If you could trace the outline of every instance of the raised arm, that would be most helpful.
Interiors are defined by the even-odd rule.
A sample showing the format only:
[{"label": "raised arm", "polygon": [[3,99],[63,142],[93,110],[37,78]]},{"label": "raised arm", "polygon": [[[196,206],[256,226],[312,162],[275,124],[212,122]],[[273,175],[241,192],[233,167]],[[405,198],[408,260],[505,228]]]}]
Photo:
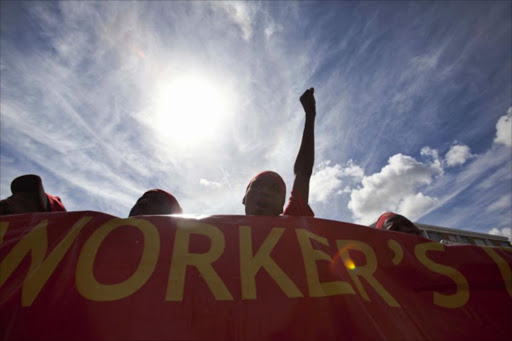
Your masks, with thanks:
[{"label": "raised arm", "polygon": [[306,204],[308,203],[310,178],[312,174],[314,162],[314,125],[316,113],[316,104],[314,96],[314,88],[310,88],[299,98],[305,112],[305,124],[301,143],[294,167],[294,171],[295,177],[293,185],[293,191],[302,197]]}]

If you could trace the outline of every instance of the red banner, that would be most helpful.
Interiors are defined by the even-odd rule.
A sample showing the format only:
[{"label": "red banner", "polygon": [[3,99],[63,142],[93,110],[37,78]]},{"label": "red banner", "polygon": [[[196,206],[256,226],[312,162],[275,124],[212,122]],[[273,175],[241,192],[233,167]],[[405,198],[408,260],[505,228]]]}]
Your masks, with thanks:
[{"label": "red banner", "polygon": [[216,216],[200,219],[154,216],[123,219],[96,212],[73,212],[5,216],[0,218],[0,339],[5,340],[296,340],[442,340],[512,340],[512,249],[469,246],[446,246],[420,237],[316,218],[294,217]]}]

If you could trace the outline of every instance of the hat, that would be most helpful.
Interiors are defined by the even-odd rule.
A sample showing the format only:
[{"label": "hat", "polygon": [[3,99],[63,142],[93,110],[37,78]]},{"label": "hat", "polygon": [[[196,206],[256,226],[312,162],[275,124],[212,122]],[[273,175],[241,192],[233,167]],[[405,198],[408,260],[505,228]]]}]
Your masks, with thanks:
[{"label": "hat", "polygon": [[184,212],[183,211],[177,200],[171,193],[161,189],[151,189],[144,193],[145,194],[151,192],[155,192],[161,194],[165,199],[169,207],[171,214],[181,214]]},{"label": "hat", "polygon": [[37,195],[40,201],[42,206],[45,211],[50,212],[66,211],[66,210],[59,197],[45,193],[43,187],[41,178],[37,175],[32,174],[28,174],[15,178],[11,183],[11,193],[33,193]]},{"label": "hat", "polygon": [[396,213],[392,212],[385,212],[387,213],[383,213],[379,218],[376,224],[375,228],[379,229],[383,229],[383,226],[385,222],[387,219],[396,215]]},{"label": "hat", "polygon": [[259,178],[266,177],[271,178],[274,182],[278,183],[283,193],[286,194],[286,186],[284,181],[280,175],[273,171],[268,170],[261,172],[252,178],[248,185],[246,189],[246,192],[254,181]]}]

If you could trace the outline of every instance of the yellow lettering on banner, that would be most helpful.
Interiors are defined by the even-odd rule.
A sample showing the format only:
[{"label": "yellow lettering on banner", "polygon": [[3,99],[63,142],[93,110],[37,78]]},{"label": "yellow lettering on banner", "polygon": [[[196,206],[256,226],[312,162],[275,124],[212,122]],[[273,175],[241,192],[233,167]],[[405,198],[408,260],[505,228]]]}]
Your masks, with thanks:
[{"label": "yellow lettering on banner", "polygon": [[3,242],[3,239],[5,235],[8,228],[9,222],[0,222],[0,244],[4,243]]},{"label": "yellow lettering on banner", "polygon": [[377,280],[373,275],[377,269],[377,259],[374,251],[368,244],[354,240],[338,240],[336,241],[340,256],[342,259],[344,264],[353,264],[353,263],[349,255],[349,250],[356,250],[362,252],[366,258],[366,264],[363,266],[358,265],[347,269],[360,294],[366,301],[370,301],[369,297],[361,283],[359,277],[363,277],[371,286],[384,300],[390,307],[400,307],[399,303],[394,299],[391,295]]},{"label": "yellow lettering on banner", "polygon": [[308,285],[310,297],[321,297],[345,294],[355,294],[355,291],[349,283],[344,281],[320,282],[316,261],[323,260],[332,261],[331,257],[324,252],[313,248],[310,241],[311,238],[324,245],[328,246],[329,244],[326,238],[314,234],[304,229],[296,229],[296,232],[300,248],[302,253]]},{"label": "yellow lettering on banner", "polygon": [[[150,222],[145,220],[132,218],[126,220],[124,219],[115,218],[102,225],[93,232],[82,248],[77,265],[76,274],[76,285],[79,292],[82,296],[90,300],[97,301],[111,301],[120,299],[129,296],[142,287],[147,281],[153,272],[158,259],[160,247],[160,240],[157,228]],[[144,247],[141,259],[135,272],[126,280],[120,283],[114,284],[103,284],[98,282],[94,276],[93,268],[95,259],[100,246],[109,233],[119,227],[129,225],[137,228],[143,233],[144,241]]]},{"label": "yellow lettering on banner", "polygon": [[498,254],[490,247],[485,247],[485,246],[481,248],[485,249],[484,250],[498,266],[500,273],[504,281],[505,285],[507,291],[509,296],[512,297],[512,273],[510,268],[507,262]]},{"label": "yellow lettering on banner", "polygon": [[6,256],[0,264],[0,286],[4,284],[7,279],[19,265],[25,256],[30,252],[31,254],[31,261],[29,271],[29,273],[33,273],[42,263],[47,250],[47,226],[48,222],[47,220],[43,220],[36,226],[14,246],[12,250]]},{"label": "yellow lettering on banner", "polygon": [[431,271],[444,275],[451,278],[456,283],[457,289],[456,293],[452,295],[447,295],[436,292],[433,293],[433,301],[436,305],[447,308],[459,308],[466,304],[469,299],[469,285],[464,275],[454,268],[444,265],[436,263],[429,259],[426,254],[427,251],[444,251],[444,245],[436,242],[426,242],[428,243],[418,244],[415,248],[415,254],[419,261]]},{"label": "yellow lettering on banner", "polygon": [[403,251],[399,243],[392,239],[389,239],[387,243],[389,248],[394,252],[394,257],[392,261],[394,265],[398,265],[402,260],[404,255]]},{"label": "yellow lettering on banner", "polygon": [[251,228],[248,226],[239,226],[240,252],[240,271],[241,277],[242,299],[256,299],[256,286],[255,277],[259,270],[263,267],[285,293],[289,297],[295,298],[304,296],[293,282],[271,257],[270,254],[274,248],[284,231],[284,228],[273,228],[254,256],[253,255]]},{"label": "yellow lettering on banner", "polygon": [[[224,236],[221,230],[214,226],[209,224],[187,221],[179,221],[177,226],[173,252],[166,296],[166,300],[173,301],[182,301],[186,274],[186,270],[187,266],[195,266],[204,279],[217,300],[233,300],[232,296],[223,282],[211,264],[220,257],[224,251],[225,243]],[[211,241],[211,246],[207,253],[197,254],[188,252],[191,234],[198,234],[208,237]]]},{"label": "yellow lettering on banner", "polygon": [[24,282],[22,290],[22,306],[30,306],[61,260],[70,247],[80,231],[92,218],[90,217],[83,217],[76,223],[75,223],[69,232],[48,256],[45,260],[44,257],[47,250],[47,219],[41,222],[15,246],[12,250],[4,259],[0,265],[0,286],[4,283],[23,259],[28,252],[31,252],[31,262],[27,277]]}]

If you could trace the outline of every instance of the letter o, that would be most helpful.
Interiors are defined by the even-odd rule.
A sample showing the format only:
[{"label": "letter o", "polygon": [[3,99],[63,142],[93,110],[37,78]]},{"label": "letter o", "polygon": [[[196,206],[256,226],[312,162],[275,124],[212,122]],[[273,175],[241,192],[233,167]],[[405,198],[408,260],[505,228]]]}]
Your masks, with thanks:
[{"label": "letter o", "polygon": [[[153,224],[145,220],[132,218],[127,220],[123,219],[115,218],[104,224],[94,231],[84,245],[81,251],[77,265],[76,274],[76,283],[77,289],[82,296],[90,300],[97,301],[111,301],[120,299],[129,296],[142,287],[152,274],[157,262],[159,254],[160,244],[158,231]],[[100,283],[94,278],[93,267],[96,256],[100,246],[109,233],[118,227],[124,225],[130,225],[136,227],[143,233],[144,239],[144,245],[143,254],[136,270],[128,279],[120,283],[114,284],[104,284]]]}]

